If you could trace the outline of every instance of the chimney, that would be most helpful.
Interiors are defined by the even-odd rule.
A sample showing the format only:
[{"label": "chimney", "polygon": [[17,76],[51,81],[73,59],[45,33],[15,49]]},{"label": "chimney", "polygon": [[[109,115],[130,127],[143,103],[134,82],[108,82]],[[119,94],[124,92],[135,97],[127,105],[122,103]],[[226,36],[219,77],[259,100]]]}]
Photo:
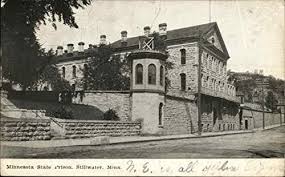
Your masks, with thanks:
[{"label": "chimney", "polygon": [[145,26],[144,29],[144,34],[147,38],[149,36],[150,32],[150,27],[149,26]]},{"label": "chimney", "polygon": [[100,45],[106,45],[107,43],[106,39],[106,35],[101,35],[100,38]]},{"label": "chimney", "polygon": [[72,53],[74,48],[73,46],[75,45],[72,44],[67,44],[67,53]]},{"label": "chimney", "polygon": [[58,46],[57,49],[57,56],[59,56],[63,55],[63,47],[62,46]]},{"label": "chimney", "polygon": [[79,42],[78,45],[78,52],[84,52],[84,47],[85,43],[83,42]]},{"label": "chimney", "polygon": [[127,31],[121,31],[121,40],[122,42],[126,42],[127,40]]},{"label": "chimney", "polygon": [[167,24],[166,23],[163,23],[159,24],[159,34],[162,35],[166,35],[167,31]]}]

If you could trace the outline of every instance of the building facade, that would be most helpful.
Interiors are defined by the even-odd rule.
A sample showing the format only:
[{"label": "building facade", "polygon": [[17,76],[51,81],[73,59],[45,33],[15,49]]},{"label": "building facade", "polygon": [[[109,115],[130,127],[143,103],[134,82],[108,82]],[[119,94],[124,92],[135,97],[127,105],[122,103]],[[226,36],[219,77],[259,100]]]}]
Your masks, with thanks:
[{"label": "building facade", "polygon": [[[128,38],[127,31],[121,31],[121,39],[110,44],[115,51],[116,55],[120,55],[122,59],[127,59],[132,60],[132,65],[130,73],[131,79],[129,120],[139,120],[143,122],[143,132],[153,134],[181,134],[194,133],[198,131],[198,106],[197,101],[198,97],[199,83],[201,83],[200,87],[201,95],[201,112],[202,116],[201,125],[203,131],[215,131],[236,130],[240,128],[241,120],[239,113],[239,100],[236,96],[236,91],[234,86],[227,82],[227,61],[230,58],[218,27],[216,23],[211,23],[168,31],[167,24],[164,23],[159,25],[159,35],[164,41],[166,48],[164,52],[156,51],[155,43],[150,27],[144,27],[144,35],[135,37]],[[74,84],[75,90],[82,90],[82,87],[76,85],[83,76],[84,67],[87,61],[91,59],[89,52],[95,49],[90,44],[88,49],[84,49],[84,42],[78,43],[78,51],[74,52],[72,44],[69,44],[65,53],[62,46],[58,47],[57,54],[58,61],[57,65],[64,78]],[[105,35],[100,35],[100,44],[107,44]],[[166,63],[171,63],[171,67],[167,68]],[[169,82],[166,87],[166,78]]]}]

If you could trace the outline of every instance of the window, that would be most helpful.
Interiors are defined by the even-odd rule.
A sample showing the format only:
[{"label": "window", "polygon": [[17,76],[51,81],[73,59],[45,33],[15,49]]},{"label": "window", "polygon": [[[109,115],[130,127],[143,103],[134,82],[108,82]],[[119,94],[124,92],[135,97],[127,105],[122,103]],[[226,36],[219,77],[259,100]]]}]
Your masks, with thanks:
[{"label": "window", "polygon": [[148,84],[150,84],[155,85],[156,83],[156,68],[154,64],[150,64],[148,67]]},{"label": "window", "polygon": [[65,78],[65,74],[66,70],[65,72],[65,67],[62,67],[62,77]]},{"label": "window", "polygon": [[186,89],[186,75],[183,73],[180,74],[181,82],[181,90],[185,91]]},{"label": "window", "polygon": [[208,87],[210,86],[209,81],[209,75],[208,77],[207,75],[206,80],[205,86]]},{"label": "window", "polygon": [[84,72],[83,70],[84,74],[85,79],[87,77],[88,69],[88,65],[86,64],[84,64]]},{"label": "window", "polygon": [[186,64],[186,50],[184,49],[182,49],[180,50],[181,54],[181,64]]},{"label": "window", "polygon": [[163,86],[163,82],[164,70],[163,66],[160,66],[160,85]]},{"label": "window", "polygon": [[72,74],[74,79],[76,76],[76,66],[74,64],[72,68],[73,68]]},{"label": "window", "polygon": [[143,68],[142,64],[137,64],[136,67],[135,76],[136,78],[135,77],[136,84],[143,84]]},{"label": "window", "polygon": [[159,106],[159,125],[162,125],[162,113],[163,103],[160,103]]},{"label": "window", "polygon": [[75,91],[75,87],[76,88],[74,83],[73,85],[72,83],[72,91]]}]

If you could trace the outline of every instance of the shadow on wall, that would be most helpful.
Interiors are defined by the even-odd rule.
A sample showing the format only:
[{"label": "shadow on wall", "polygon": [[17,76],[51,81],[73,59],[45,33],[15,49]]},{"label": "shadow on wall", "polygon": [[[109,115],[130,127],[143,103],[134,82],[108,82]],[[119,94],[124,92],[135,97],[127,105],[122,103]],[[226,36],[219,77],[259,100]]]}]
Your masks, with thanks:
[{"label": "shadow on wall", "polygon": [[63,108],[68,112],[72,112],[72,119],[81,120],[104,120],[104,112],[94,106],[77,104],[67,104],[69,105],[53,102],[46,102],[26,101],[11,99],[10,101],[18,108],[22,109],[39,110],[45,110],[46,112],[46,116],[51,116],[53,117],[55,112],[57,112],[61,109]]}]

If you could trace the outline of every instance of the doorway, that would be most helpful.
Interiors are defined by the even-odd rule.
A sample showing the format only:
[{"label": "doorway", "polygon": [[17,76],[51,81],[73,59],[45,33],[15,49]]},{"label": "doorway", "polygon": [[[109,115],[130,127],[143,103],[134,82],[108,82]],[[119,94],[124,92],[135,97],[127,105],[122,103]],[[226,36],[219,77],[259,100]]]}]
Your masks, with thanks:
[{"label": "doorway", "polygon": [[245,120],[245,128],[247,131],[248,127],[248,120]]}]

